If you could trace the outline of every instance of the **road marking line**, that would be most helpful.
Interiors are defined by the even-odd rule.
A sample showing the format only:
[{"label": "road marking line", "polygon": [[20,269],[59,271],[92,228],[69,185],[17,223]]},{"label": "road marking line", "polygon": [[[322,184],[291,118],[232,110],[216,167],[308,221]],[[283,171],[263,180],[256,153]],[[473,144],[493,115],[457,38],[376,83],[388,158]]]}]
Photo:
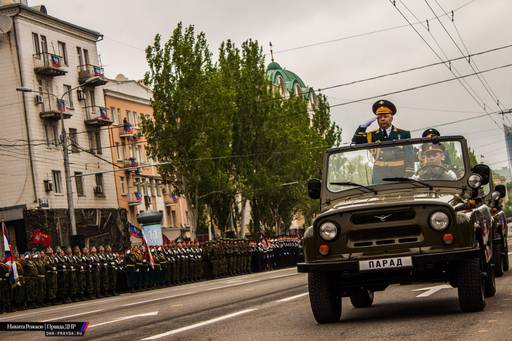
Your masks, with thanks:
[{"label": "road marking line", "polygon": [[157,339],[176,334],[182,332],[197,328],[224,320],[254,311],[259,310],[256,308],[250,308],[252,309],[247,309],[233,313],[225,315],[215,318],[177,329],[171,330],[167,332],[155,335],[142,339],[143,341],[148,340],[153,340]]},{"label": "road marking line", "polygon": [[437,286],[422,288],[413,290],[414,292],[417,291],[422,291],[426,290],[425,292],[418,295],[415,297],[426,297],[430,296],[435,293],[443,289],[453,288],[449,285],[439,285]]},{"label": "road marking line", "polygon": [[512,251],[511,251],[507,253],[509,254],[507,255],[512,255]]},{"label": "road marking line", "polygon": [[194,292],[185,292],[187,293],[183,293],[174,295],[170,295],[147,300],[130,303],[128,303],[121,306],[123,307],[131,306],[135,305],[152,302],[163,300],[171,298],[186,296],[187,295],[194,294]]},{"label": "road marking line", "polygon": [[98,310],[94,310],[80,313],[64,316],[56,318],[48,319],[41,322],[55,321],[60,320],[67,318],[83,315],[90,314],[102,311],[105,309],[100,309]]},{"label": "road marking line", "polygon": [[483,330],[478,330],[478,333],[486,333],[489,331],[486,329],[481,329]]},{"label": "road marking line", "polygon": [[304,296],[308,295],[308,292],[304,293],[302,293],[297,295],[285,298],[278,300],[276,301],[279,302],[285,302],[293,300]]},{"label": "road marking line", "polygon": [[171,305],[171,307],[182,307],[185,305],[181,304],[173,304],[175,305]]},{"label": "road marking line", "polygon": [[141,317],[150,316],[154,316],[158,314],[158,311],[154,311],[152,312],[146,313],[133,315],[121,317],[114,320],[103,322],[95,324],[89,326],[89,328],[91,328],[107,324],[109,324],[122,321],[136,318]]}]

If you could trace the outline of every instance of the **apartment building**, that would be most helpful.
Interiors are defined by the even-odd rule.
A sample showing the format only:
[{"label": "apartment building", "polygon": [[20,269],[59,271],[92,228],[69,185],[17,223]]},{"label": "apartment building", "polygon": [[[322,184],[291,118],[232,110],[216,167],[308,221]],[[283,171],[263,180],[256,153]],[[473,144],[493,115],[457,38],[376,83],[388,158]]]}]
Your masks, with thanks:
[{"label": "apartment building", "polygon": [[119,209],[112,166],[108,132],[112,122],[105,107],[102,87],[106,82],[98,55],[96,42],[103,38],[98,32],[63,21],[48,14],[45,6],[27,7],[26,1],[0,0],[0,20],[6,33],[0,33],[0,117],[2,124],[0,161],[3,166],[0,178],[0,218],[7,224],[12,243],[22,252],[29,247],[33,229],[40,229],[50,234],[54,245],[69,245],[76,239],[71,237],[67,206],[66,186],[61,137],[61,114],[68,137],[73,198],[76,210],[78,240],[87,244],[111,243],[118,248],[127,244],[126,212]]},{"label": "apartment building", "polygon": [[[126,209],[129,222],[138,226],[136,218],[139,213],[150,210],[157,210],[163,213],[162,231],[169,239],[173,239],[182,232],[181,229],[188,225],[188,217],[186,200],[182,197],[174,195],[171,185],[165,183],[154,165],[155,161],[148,157],[146,151],[146,141],[141,129],[142,116],[152,117],[153,111],[151,104],[151,90],[137,81],[128,79],[122,75],[118,75],[115,79],[111,79],[104,87],[105,104],[111,114],[111,119],[114,124],[110,126],[109,134],[111,149],[111,157],[114,162],[117,197],[119,207]],[[134,239],[133,243],[140,242]]]}]

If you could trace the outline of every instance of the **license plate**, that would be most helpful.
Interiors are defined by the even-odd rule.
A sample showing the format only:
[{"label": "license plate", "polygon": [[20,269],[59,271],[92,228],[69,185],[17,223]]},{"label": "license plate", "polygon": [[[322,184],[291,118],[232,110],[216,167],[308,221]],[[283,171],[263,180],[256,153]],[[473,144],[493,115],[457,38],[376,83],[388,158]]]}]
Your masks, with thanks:
[{"label": "license plate", "polygon": [[388,269],[403,268],[412,268],[412,257],[394,257],[392,258],[386,258],[370,260],[359,261],[359,271],[367,271]]}]

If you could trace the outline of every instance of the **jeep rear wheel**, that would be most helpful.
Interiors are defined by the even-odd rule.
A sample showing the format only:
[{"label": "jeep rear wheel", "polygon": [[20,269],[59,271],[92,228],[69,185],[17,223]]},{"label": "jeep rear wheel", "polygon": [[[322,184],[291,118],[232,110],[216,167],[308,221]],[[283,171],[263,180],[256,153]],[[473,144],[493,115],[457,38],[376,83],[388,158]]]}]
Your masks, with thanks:
[{"label": "jeep rear wheel", "polygon": [[494,246],[494,252],[493,257],[494,267],[495,277],[499,277],[503,276],[504,270],[504,258],[502,253],[503,251],[503,247],[500,240],[500,242]]},{"label": "jeep rear wheel", "polygon": [[461,310],[465,312],[474,312],[481,311],[485,308],[484,286],[484,282],[482,278],[481,262],[479,258],[475,258],[462,261],[458,267],[458,278],[457,282],[458,286],[458,297]]},{"label": "jeep rear wheel", "polygon": [[362,308],[369,307],[372,305],[374,298],[374,292],[364,287],[360,287],[360,288],[355,289],[351,292],[350,296],[350,300],[352,304],[355,308]]},{"label": "jeep rear wheel", "polygon": [[321,324],[326,323],[331,323],[339,321],[342,309],[342,304],[340,295],[336,293],[328,277],[328,273],[308,273],[308,284],[310,303],[312,311],[316,321]]}]

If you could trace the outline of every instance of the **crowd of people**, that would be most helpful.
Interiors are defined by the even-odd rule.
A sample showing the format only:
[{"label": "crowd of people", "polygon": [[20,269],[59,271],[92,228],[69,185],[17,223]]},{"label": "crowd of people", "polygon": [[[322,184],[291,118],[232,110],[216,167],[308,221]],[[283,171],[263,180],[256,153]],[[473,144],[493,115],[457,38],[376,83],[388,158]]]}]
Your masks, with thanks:
[{"label": "crowd of people", "polygon": [[298,238],[286,236],[276,238],[268,240],[263,238],[258,242],[245,239],[221,239],[200,243],[196,241],[171,242],[163,246],[152,246],[148,248],[142,245],[137,245],[121,252],[113,252],[110,246],[72,247],[58,247],[54,250],[50,247],[43,250],[28,252],[22,255],[15,253],[17,276],[16,283],[12,283],[12,267],[0,261],[0,313],[117,295],[121,292],[132,292],[182,284],[196,281],[270,270],[295,265],[303,255]]}]

